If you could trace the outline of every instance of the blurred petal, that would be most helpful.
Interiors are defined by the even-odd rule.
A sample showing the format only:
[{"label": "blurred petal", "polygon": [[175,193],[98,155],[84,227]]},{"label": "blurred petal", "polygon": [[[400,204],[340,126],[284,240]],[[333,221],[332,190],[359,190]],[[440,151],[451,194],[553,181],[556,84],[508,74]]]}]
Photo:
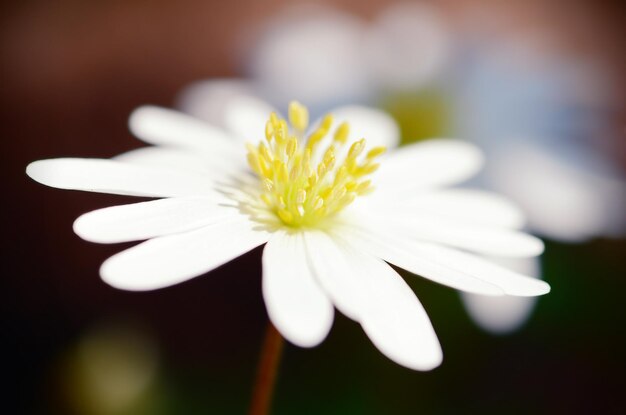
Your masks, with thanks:
[{"label": "blurred petal", "polygon": [[205,122],[182,113],[168,109],[152,106],[143,106],[135,110],[131,115],[129,121],[129,126],[134,135],[148,143],[156,145],[176,147],[219,154],[225,157],[240,158],[232,139],[227,133]]},{"label": "blurred petal", "polygon": [[365,28],[362,22],[350,15],[337,12],[327,8],[309,4],[296,6],[272,19],[264,29],[255,36],[255,43],[251,48],[250,73],[253,79],[258,80],[262,95],[281,108],[285,107],[290,100],[297,99],[315,111],[321,107],[329,108],[329,106],[338,102],[351,102],[368,92],[366,67],[363,61],[361,46],[362,38]]},{"label": "blurred petal", "polygon": [[486,171],[487,179],[495,188],[504,193],[520,204],[527,214],[530,228],[551,238],[569,241],[580,241],[596,235],[618,235],[626,233],[626,217],[624,213],[626,206],[626,184],[618,180],[596,175],[566,164],[530,146],[519,145],[492,161],[491,168]]},{"label": "blurred petal", "polygon": [[101,159],[61,158],[36,161],[28,165],[26,172],[31,178],[40,183],[56,188],[125,195],[151,197],[169,197],[199,195],[213,195],[212,181],[206,176],[167,169],[134,165],[117,161]]},{"label": "blurred petal", "polygon": [[196,82],[188,86],[179,94],[177,107],[182,111],[194,117],[205,121],[212,125],[226,129],[224,122],[225,118],[224,112],[231,99],[241,96],[255,96],[254,87],[250,82],[243,79],[229,78],[215,79]]},{"label": "blurred petal", "polygon": [[491,263],[479,257],[459,251],[430,243],[424,243],[413,241],[396,234],[391,234],[373,229],[365,229],[348,225],[342,229],[350,243],[384,260],[413,273],[450,287],[468,292],[487,295],[504,295],[533,296],[545,294],[550,290],[549,285],[542,281],[516,273]]},{"label": "blurred petal", "polygon": [[482,167],[483,159],[482,155],[476,147],[470,144],[455,140],[447,139],[435,139],[402,147],[391,152],[381,158],[381,166],[372,179],[378,190],[372,194],[375,197],[389,198],[390,192],[403,197],[414,194],[413,189],[428,187],[443,187],[461,182],[471,177]]},{"label": "blurred petal", "polygon": [[442,17],[437,12],[435,8],[423,3],[401,3],[389,7],[376,21],[367,36],[365,55],[369,58],[367,67],[371,71],[373,79],[384,87],[398,89],[414,89],[430,81],[440,74],[449,57],[451,50],[451,39]]},{"label": "blurred petal", "polygon": [[101,277],[107,283],[116,288],[133,291],[146,291],[171,286],[201,275],[222,265],[266,242],[268,238],[267,233],[253,229],[253,225],[248,220],[232,220],[228,219],[193,231],[155,238],[142,243],[115,255],[105,261],[100,270]]},{"label": "blurred petal", "polygon": [[265,126],[271,113],[276,111],[271,105],[255,97],[242,95],[231,98],[225,105],[224,120],[226,128],[236,137],[242,140],[255,142],[264,140]]},{"label": "blurred petal", "polygon": [[147,239],[158,236],[184,232],[219,222],[227,218],[239,215],[238,210],[219,205],[221,199],[205,197],[189,197],[183,198],[163,199],[152,201],[105,208],[90,212],[80,216],[74,223],[74,231],[82,238],[91,242],[104,243],[111,243],[124,242]]},{"label": "blurred petal", "polygon": [[275,111],[272,106],[258,98],[254,87],[251,82],[235,79],[203,81],[193,84],[184,90],[179,99],[181,110],[230,132],[235,138],[248,141],[255,141],[264,139],[265,125],[271,112]]},{"label": "blurred petal", "polygon": [[303,347],[312,347],[320,343],[327,335],[332,325],[334,312],[332,304],[315,279],[309,264],[302,234],[298,233],[291,234],[282,232],[273,233],[263,252],[263,294],[267,310],[271,321],[285,338],[294,344]]},{"label": "blurred petal", "polygon": [[[486,331],[496,334],[504,334],[512,332],[520,328],[529,318],[538,299],[537,297],[526,297],[504,296],[494,297],[460,292],[461,298],[465,307],[473,321]],[[523,274],[539,278],[540,274],[539,258],[506,259],[502,258],[488,258],[489,260],[507,268]]]}]

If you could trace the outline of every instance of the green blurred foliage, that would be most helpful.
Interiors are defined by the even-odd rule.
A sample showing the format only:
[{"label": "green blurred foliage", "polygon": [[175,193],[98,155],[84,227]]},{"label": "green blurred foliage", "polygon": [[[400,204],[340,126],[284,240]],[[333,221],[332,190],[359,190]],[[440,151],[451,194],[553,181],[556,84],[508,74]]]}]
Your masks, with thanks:
[{"label": "green blurred foliage", "polygon": [[452,132],[452,116],[450,98],[447,97],[443,88],[436,86],[432,86],[413,92],[400,92],[386,95],[379,103],[379,107],[391,114],[399,125],[401,136],[401,144],[407,144],[420,141],[425,139],[450,136]]}]

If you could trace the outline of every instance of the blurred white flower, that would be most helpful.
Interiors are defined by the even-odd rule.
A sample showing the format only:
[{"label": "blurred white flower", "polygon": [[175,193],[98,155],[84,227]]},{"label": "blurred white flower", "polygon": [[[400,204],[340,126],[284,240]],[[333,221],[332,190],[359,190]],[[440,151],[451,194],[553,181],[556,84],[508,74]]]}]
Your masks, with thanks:
[{"label": "blurred white flower", "polygon": [[[396,125],[386,114],[363,107],[342,107],[308,127],[308,111],[296,102],[289,107],[289,123],[273,114],[266,123],[268,105],[252,99],[227,107],[226,120],[240,120],[236,131],[227,132],[186,115],[157,107],[141,107],[132,114],[129,127],[136,136],[155,146],[138,149],[112,159],[55,159],[32,162],[27,169],[28,175],[40,183],[59,188],[159,198],[163,199],[95,210],[78,218],[73,228],[85,240],[102,243],[148,240],[109,258],[101,267],[101,278],[112,286],[129,290],[150,290],[177,284],[207,272],[263,244],[263,295],[270,319],[287,340],[308,348],[322,342],[331,328],[335,307],[359,324],[380,351],[395,362],[413,369],[428,370],[440,364],[443,353],[426,313],[413,292],[387,262],[442,284],[474,294],[532,296],[548,293],[549,284],[497,266],[472,253],[510,257],[531,257],[542,253],[542,241],[515,230],[523,224],[520,212],[506,201],[490,193],[466,189],[441,189],[467,179],[480,168],[483,159],[474,146],[447,138],[408,146],[383,155],[384,147],[394,147],[399,139]],[[247,162],[241,136],[259,139],[259,145],[248,144]],[[363,137],[368,137],[370,151],[366,150]]]},{"label": "blurred white flower", "polygon": [[286,9],[269,20],[251,37],[250,54],[244,58],[248,75],[256,84],[259,96],[263,96],[276,105],[283,106],[295,95],[315,111],[326,110],[333,105],[359,101],[371,94],[367,77],[366,62],[363,50],[367,25],[356,17],[330,8],[312,4],[300,4]]},{"label": "blurred white flower", "polygon": [[[535,234],[566,242],[582,242],[594,237],[623,236],[626,231],[626,184],[608,156],[601,152],[610,147],[609,117],[612,98],[605,76],[577,60],[562,61],[528,45],[523,39],[478,39],[468,36],[464,55],[456,61],[457,75],[450,83],[456,102],[456,134],[473,141],[487,154],[487,164],[472,184],[502,193],[520,205],[528,216],[528,229]],[[530,315],[537,300],[529,298],[513,298],[491,299],[478,296],[462,295],[466,308],[477,324],[491,333],[506,333],[518,329]],[[500,263],[518,272],[541,277],[541,264],[528,260]]]},{"label": "blurred white flower", "polygon": [[562,62],[523,47],[514,41],[508,41],[507,46],[489,43],[467,54],[470,58],[463,60],[455,88],[457,98],[456,121],[457,134],[473,141],[487,153],[488,161],[479,178],[481,185],[505,194],[521,205],[528,215],[528,226],[532,232],[552,239],[570,242],[581,242],[597,236],[623,236],[626,231],[626,184],[608,155],[611,136],[609,119],[611,102],[611,94],[602,75],[578,62]]},{"label": "blurred white flower", "polygon": [[[246,52],[242,58],[250,94],[262,97],[278,107],[284,107],[293,96],[297,96],[315,114],[321,114],[334,106],[374,101],[381,91],[392,89],[416,89],[438,78],[451,53],[450,37],[444,21],[437,9],[428,4],[407,3],[393,4],[370,23],[353,15],[314,3],[300,4],[286,8],[248,33]],[[198,82],[183,95],[182,104],[202,98],[203,82]]]}]

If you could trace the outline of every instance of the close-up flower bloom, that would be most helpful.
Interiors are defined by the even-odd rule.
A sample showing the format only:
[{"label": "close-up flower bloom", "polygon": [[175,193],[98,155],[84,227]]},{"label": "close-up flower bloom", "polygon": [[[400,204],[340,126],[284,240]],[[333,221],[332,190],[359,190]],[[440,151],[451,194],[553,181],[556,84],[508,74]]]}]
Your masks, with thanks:
[{"label": "close-up flower bloom", "polygon": [[[251,36],[250,55],[242,60],[247,79],[196,81],[180,93],[179,106],[183,111],[210,121],[220,119],[221,104],[242,94],[253,94],[281,105],[294,94],[313,104],[315,112],[325,111],[338,102],[358,102],[395,108],[395,117],[407,120],[419,130],[429,123],[438,124],[438,116],[425,116],[402,101],[416,101],[444,112],[439,121],[444,132],[476,144],[487,156],[487,163],[470,185],[504,195],[522,207],[527,218],[525,230],[541,237],[569,243],[582,243],[596,237],[619,237],[624,235],[626,224],[623,213],[626,200],[624,181],[609,149],[603,153],[598,149],[611,147],[610,108],[614,100],[602,70],[575,56],[547,53],[514,30],[494,37],[479,16],[467,17],[464,27],[455,26],[443,9],[432,4],[400,3],[386,6],[369,22],[334,8],[299,4],[285,9],[258,26],[257,36]],[[534,298],[514,298],[496,299],[461,293],[463,303],[478,326],[491,333],[509,333],[521,328],[530,316],[536,302]],[[536,257],[502,262],[504,267],[543,279],[542,265]],[[404,142],[418,138],[412,132],[403,136]]]},{"label": "close-up flower bloom", "polygon": [[391,265],[461,291],[492,296],[538,296],[550,291],[548,283],[509,270],[486,260],[482,255],[518,258],[538,256],[544,250],[541,240],[519,231],[525,221],[517,207],[497,195],[480,190],[447,188],[473,176],[482,167],[482,155],[472,144],[442,138],[394,149],[399,139],[397,126],[388,115],[373,109],[355,106],[338,108],[311,124],[307,108],[296,102],[290,103],[287,120],[277,115],[268,104],[251,99],[224,108],[226,130],[175,111],[147,105],[134,111],[128,125],[135,136],[152,145],[109,159],[66,158],[35,161],[28,166],[27,175],[39,182],[56,188],[155,198],[159,199],[95,210],[77,218],[73,229],[84,240],[101,243],[144,241],[107,259],[99,270],[103,280],[116,288],[135,291],[152,290],[178,284],[212,270],[263,244],[263,296],[270,320],[288,341],[302,347],[313,347],[324,340],[333,324],[334,308],[359,323],[376,347],[392,361],[415,370],[431,370],[442,362],[442,350],[428,316],[412,290]]}]

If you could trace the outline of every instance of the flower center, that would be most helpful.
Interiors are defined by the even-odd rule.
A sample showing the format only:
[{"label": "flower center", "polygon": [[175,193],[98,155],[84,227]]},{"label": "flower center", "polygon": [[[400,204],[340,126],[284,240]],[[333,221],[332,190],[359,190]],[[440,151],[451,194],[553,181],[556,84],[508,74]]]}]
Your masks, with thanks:
[{"label": "flower center", "polygon": [[332,138],[329,134],[333,123],[333,117],[329,114],[324,117],[318,126],[306,136],[309,120],[307,108],[296,102],[291,102],[289,106],[289,124],[274,113],[271,114],[265,128],[265,139],[256,146],[247,143],[249,165],[261,180],[262,188],[261,199],[267,207],[272,212],[286,225],[292,227],[303,227],[314,226],[337,213],[353,202],[357,196],[365,195],[373,190],[371,182],[367,177],[379,167],[376,158],[385,152],[385,147],[376,147],[364,154],[366,142],[363,138],[354,142],[348,147],[347,140],[350,128],[347,122],[341,123],[334,131]]}]

